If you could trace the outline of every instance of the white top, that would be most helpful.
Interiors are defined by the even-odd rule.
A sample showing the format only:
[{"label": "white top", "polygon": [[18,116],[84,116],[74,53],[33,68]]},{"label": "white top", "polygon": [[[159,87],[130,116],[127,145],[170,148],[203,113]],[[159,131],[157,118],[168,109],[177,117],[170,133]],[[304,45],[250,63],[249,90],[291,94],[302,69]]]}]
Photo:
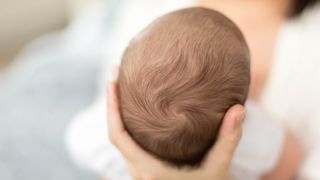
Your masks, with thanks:
[{"label": "white top", "polygon": [[264,108],[270,114],[277,120],[295,132],[303,144],[304,151],[306,156],[299,173],[299,179],[320,179],[320,89],[320,2],[313,7],[308,9],[303,15],[296,19],[290,21],[284,25],[279,35],[273,65],[269,79],[261,99],[261,103]]}]

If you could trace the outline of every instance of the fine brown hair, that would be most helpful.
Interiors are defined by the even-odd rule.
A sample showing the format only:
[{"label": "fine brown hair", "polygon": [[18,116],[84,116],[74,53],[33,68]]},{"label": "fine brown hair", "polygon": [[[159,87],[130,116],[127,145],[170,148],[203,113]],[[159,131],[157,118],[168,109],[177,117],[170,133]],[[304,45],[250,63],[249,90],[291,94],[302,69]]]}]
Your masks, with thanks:
[{"label": "fine brown hair", "polygon": [[204,8],[188,8],[166,14],[157,19],[132,40],[123,54],[119,75],[119,91],[121,116],[128,132],[139,145],[154,156],[177,167],[188,165],[193,166],[199,165],[208,150],[213,144],[225,113],[233,104],[244,104],[247,96],[250,79],[250,60],[248,47],[242,34],[235,24],[223,15],[216,11]]}]

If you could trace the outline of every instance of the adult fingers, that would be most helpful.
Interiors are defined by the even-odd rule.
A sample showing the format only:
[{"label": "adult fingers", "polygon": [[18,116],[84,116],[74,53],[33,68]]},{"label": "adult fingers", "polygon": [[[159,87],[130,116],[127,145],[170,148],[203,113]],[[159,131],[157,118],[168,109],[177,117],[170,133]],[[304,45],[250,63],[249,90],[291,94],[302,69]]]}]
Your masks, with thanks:
[{"label": "adult fingers", "polygon": [[241,105],[234,105],[227,111],[223,119],[221,127],[219,132],[217,141],[216,142],[213,147],[208,154],[207,160],[209,164],[212,163],[216,165],[217,167],[217,163],[223,166],[220,166],[224,168],[229,168],[230,162],[232,160],[233,154],[241,138],[242,132],[242,123],[245,117],[245,110],[243,106]]},{"label": "adult fingers", "polygon": [[130,175],[130,177],[134,180],[141,180],[141,176],[134,166],[129,162],[127,162],[127,169]]},{"label": "adult fingers", "polygon": [[125,129],[121,121],[121,118],[119,110],[119,105],[118,98],[116,92],[116,82],[109,82],[108,85],[108,102],[107,104],[108,112],[107,116],[108,120],[108,127],[109,137],[112,142],[112,143],[116,144],[117,141],[119,136],[125,131]]},{"label": "adult fingers", "polygon": [[121,68],[117,65],[113,67],[113,78],[116,82],[118,79],[120,69]]},{"label": "adult fingers", "polygon": [[121,133],[126,130],[125,129],[121,121],[121,118],[119,108],[119,100],[117,92],[117,81],[119,73],[119,68],[120,67],[116,66],[113,69],[113,74],[110,81],[108,83],[107,88],[108,86],[107,93],[107,102],[108,111],[107,109],[108,127],[109,137],[111,141],[115,144],[116,140],[117,140],[116,136],[119,136],[119,133]]}]

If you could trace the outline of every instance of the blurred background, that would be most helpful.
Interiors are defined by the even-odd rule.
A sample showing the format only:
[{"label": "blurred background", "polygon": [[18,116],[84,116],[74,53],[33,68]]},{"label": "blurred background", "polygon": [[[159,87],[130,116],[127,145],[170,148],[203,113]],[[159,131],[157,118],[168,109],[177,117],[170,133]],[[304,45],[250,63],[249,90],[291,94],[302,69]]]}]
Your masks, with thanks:
[{"label": "blurred background", "polygon": [[5,68],[9,63],[13,61],[14,57],[22,48],[26,43],[38,36],[47,32],[61,29],[65,27],[70,17],[71,4],[68,5],[67,1],[63,0],[32,0],[34,1],[0,0],[0,21],[1,25],[0,32],[0,67]]},{"label": "blurred background", "polygon": [[[101,12],[100,7],[105,10],[105,14],[98,17],[107,17],[109,13],[108,8],[113,8],[112,1],[104,1],[103,5],[93,0],[32,0],[27,1],[9,0],[0,0],[0,137],[0,180],[33,179],[31,180],[56,179],[95,179],[96,177],[89,173],[76,167],[72,162],[66,150],[63,139],[65,128],[75,114],[86,106],[91,103],[96,94],[97,78],[99,74],[99,64],[102,56],[93,48],[83,53],[81,45],[88,45],[98,39],[99,33],[92,32],[93,27],[97,25],[97,13]],[[81,28],[83,26],[89,29]]]},{"label": "blurred background", "polygon": [[[86,134],[89,128],[85,127],[76,140],[78,144],[72,151],[84,153],[83,162],[75,162],[79,159],[72,158],[67,149],[66,131],[77,114],[93,104],[98,97],[104,100],[105,83],[108,70],[106,70],[107,64],[112,61],[119,61],[122,52],[130,39],[155,17],[164,13],[163,9],[172,10],[176,5],[181,8],[181,2],[172,3],[168,0],[165,4],[161,1],[97,0],[32,0],[26,1],[10,0],[0,0],[0,139],[0,180],[84,180],[101,178],[98,174],[102,174],[113,165],[105,164],[104,159],[99,155],[109,152],[98,148],[89,153],[91,140],[87,141],[96,130]],[[99,143],[103,143],[106,135],[104,118],[99,131]],[[155,7],[151,10],[146,12],[147,7]],[[98,162],[97,167],[90,165]],[[95,119],[90,115],[88,119]],[[81,165],[91,167],[81,167]]]}]

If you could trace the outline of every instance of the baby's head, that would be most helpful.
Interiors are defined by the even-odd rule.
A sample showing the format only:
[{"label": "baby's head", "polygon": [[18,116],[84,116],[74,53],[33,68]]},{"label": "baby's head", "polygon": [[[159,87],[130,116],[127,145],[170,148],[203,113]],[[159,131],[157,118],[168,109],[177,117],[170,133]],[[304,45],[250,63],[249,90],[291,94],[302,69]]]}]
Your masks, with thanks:
[{"label": "baby's head", "polygon": [[119,85],[120,107],[123,122],[128,132],[139,145],[157,158],[176,166],[194,166],[199,165],[201,161],[213,144],[225,113],[234,104],[244,104],[247,96],[250,78],[250,60],[248,47],[242,34],[235,24],[218,12],[203,8],[188,8],[169,13],[157,19],[131,41],[123,56],[119,76]]}]

